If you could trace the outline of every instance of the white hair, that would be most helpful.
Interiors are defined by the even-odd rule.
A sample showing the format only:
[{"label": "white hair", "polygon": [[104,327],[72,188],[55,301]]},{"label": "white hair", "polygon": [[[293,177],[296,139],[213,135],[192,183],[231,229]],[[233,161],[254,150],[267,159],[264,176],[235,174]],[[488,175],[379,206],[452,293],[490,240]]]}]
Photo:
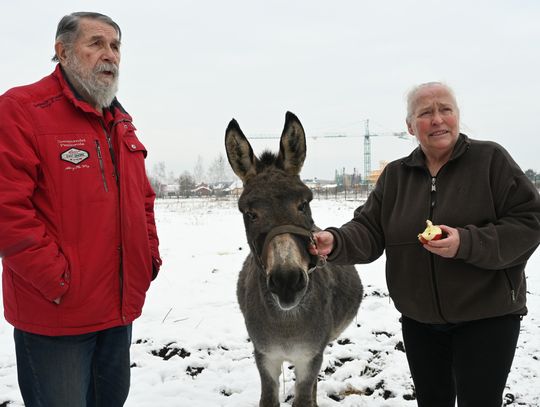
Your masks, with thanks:
[{"label": "white hair", "polygon": [[406,122],[410,123],[415,108],[416,98],[418,92],[426,88],[433,87],[441,87],[448,91],[448,92],[452,98],[456,108],[459,113],[459,109],[453,89],[445,83],[437,81],[431,81],[433,82],[428,82],[417,85],[410,89],[408,93],[406,98],[407,102],[407,111]]}]

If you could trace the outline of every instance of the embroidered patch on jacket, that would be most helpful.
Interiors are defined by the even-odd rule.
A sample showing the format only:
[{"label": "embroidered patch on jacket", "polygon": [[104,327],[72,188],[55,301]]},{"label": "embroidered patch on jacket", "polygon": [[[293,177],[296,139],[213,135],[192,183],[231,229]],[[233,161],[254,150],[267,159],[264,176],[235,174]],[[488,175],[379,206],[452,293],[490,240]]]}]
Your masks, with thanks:
[{"label": "embroidered patch on jacket", "polygon": [[89,153],[87,151],[79,149],[73,148],[71,148],[61,153],[61,159],[76,165],[82,162],[88,158],[89,157]]}]

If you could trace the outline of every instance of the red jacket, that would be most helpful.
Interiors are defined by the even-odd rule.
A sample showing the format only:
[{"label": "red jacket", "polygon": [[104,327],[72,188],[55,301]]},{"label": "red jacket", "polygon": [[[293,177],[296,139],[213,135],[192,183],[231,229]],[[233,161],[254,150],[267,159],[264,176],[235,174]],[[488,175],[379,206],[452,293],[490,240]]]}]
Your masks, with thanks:
[{"label": "red jacket", "polygon": [[[161,265],[153,209],[155,195],[146,176],[144,162],[147,152],[136,136],[132,119],[115,99],[110,110],[103,115],[77,97],[58,66],[55,71],[35,84],[11,89],[0,97],[0,253],[3,265],[3,290],[4,312],[7,321],[21,330],[50,336],[82,334],[130,323],[139,316],[152,278],[152,265],[157,268]],[[61,296],[59,305],[52,301]]]}]

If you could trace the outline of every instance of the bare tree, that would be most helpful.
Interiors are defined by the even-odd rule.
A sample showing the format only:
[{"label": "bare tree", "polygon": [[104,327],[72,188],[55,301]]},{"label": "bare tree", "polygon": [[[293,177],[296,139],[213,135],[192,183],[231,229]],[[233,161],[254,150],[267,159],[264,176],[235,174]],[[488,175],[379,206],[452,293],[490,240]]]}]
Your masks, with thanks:
[{"label": "bare tree", "polygon": [[205,181],[205,175],[204,170],[203,159],[201,155],[198,155],[196,164],[195,165],[193,172],[193,177],[195,184],[199,184]]},{"label": "bare tree", "polygon": [[152,171],[153,175],[161,181],[164,182],[166,178],[166,167],[165,162],[161,161],[159,162],[158,162],[153,165],[153,169]]},{"label": "bare tree", "polygon": [[537,173],[532,169],[527,169],[525,172],[525,174],[531,181],[535,181],[534,180],[537,175]]},{"label": "bare tree", "polygon": [[532,169],[529,169],[525,171],[525,174],[529,179],[535,186],[535,187],[540,188],[540,173],[538,173]]},{"label": "bare tree", "polygon": [[166,180],[167,184],[175,183],[177,180],[177,179],[173,171],[169,171]]},{"label": "bare tree", "polygon": [[185,171],[178,177],[179,194],[184,197],[190,197],[193,189],[195,188],[195,182],[193,176],[187,171]]},{"label": "bare tree", "polygon": [[156,194],[157,198],[161,198],[160,194],[162,189],[162,187],[160,183],[156,177],[149,173],[147,173],[147,177],[149,181],[152,188]]},{"label": "bare tree", "polygon": [[158,198],[163,198],[165,193],[166,177],[166,167],[165,162],[161,161],[154,164],[150,177],[150,181],[155,193]]},{"label": "bare tree", "polygon": [[225,182],[230,181],[232,178],[231,171],[227,169],[229,168],[228,163],[222,153],[219,154],[214,160],[210,166],[208,170],[208,178],[210,183],[214,183]]}]

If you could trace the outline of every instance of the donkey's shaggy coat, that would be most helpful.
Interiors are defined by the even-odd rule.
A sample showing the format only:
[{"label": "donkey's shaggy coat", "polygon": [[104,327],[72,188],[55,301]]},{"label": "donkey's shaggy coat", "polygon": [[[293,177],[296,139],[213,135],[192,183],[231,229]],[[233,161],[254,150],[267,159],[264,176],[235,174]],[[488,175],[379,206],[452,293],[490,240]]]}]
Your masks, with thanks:
[{"label": "donkey's shaggy coat", "polygon": [[321,366],[324,348],[344,330],[356,315],[363,293],[361,282],[354,267],[350,266],[317,265],[318,260],[309,254],[307,247],[311,242],[310,234],[315,228],[309,205],[313,193],[301,182],[299,174],[306,155],[305,133],[296,115],[288,112],[280,143],[279,155],[265,152],[260,159],[255,156],[249,143],[235,120],[231,121],[226,131],[225,141],[228,159],[234,171],[243,181],[244,189],[239,201],[239,209],[243,214],[247,238],[251,250],[239,275],[237,286],[237,297],[254,349],[255,358],[261,381],[260,407],[280,407],[278,397],[280,368],[285,359],[294,365],[296,374],[294,407],[316,407],[317,377]]}]

